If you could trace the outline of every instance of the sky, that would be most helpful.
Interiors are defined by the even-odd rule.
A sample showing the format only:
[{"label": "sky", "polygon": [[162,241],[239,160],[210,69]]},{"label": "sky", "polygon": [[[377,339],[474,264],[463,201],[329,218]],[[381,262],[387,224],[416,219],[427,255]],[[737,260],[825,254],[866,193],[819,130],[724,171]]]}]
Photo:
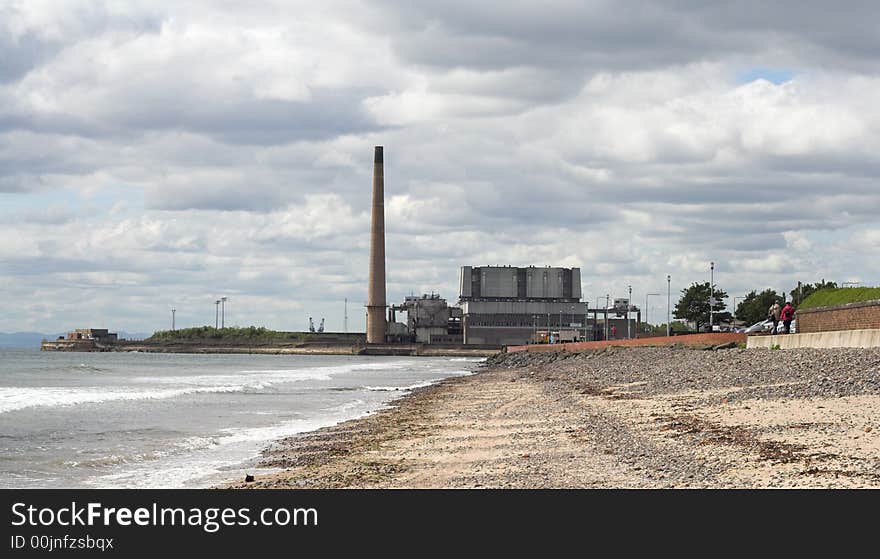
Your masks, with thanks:
[{"label": "sky", "polygon": [[57,332],[84,326],[145,333],[170,327],[172,306],[178,327],[214,324],[216,299],[226,296],[226,324],[304,331],[310,317],[342,332],[347,299],[348,331],[364,330],[373,146],[384,145],[388,300],[431,291],[457,303],[459,267],[465,265],[580,266],[585,300],[626,297],[630,285],[634,304],[648,307],[650,322],[665,321],[668,273],[673,305],[681,289],[710,277],[732,297],[767,288],[789,291],[800,281],[880,283],[880,183],[880,5],[875,2],[733,2],[447,1],[395,0],[304,2],[0,0],[0,331]]}]

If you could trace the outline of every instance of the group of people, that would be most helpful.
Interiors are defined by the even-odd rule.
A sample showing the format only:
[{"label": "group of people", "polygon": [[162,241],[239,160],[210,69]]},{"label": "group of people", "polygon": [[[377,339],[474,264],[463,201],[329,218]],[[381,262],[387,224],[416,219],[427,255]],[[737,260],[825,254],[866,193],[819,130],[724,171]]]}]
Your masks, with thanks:
[{"label": "group of people", "polygon": [[778,302],[774,302],[768,310],[768,319],[773,321],[773,328],[772,332],[776,333],[778,325],[780,321],[783,323],[784,333],[789,335],[791,332],[791,324],[794,318],[795,310],[790,302],[786,302],[781,308]]}]

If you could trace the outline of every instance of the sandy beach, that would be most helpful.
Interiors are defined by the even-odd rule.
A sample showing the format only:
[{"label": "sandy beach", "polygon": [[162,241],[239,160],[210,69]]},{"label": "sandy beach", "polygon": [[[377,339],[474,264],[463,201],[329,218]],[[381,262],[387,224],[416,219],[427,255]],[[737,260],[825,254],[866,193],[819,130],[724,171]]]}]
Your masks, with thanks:
[{"label": "sandy beach", "polygon": [[880,488],[880,350],[701,350],[678,348],[611,348],[599,351],[556,354],[501,354],[472,376],[451,379],[418,390],[394,402],[393,406],[367,417],[278,441],[264,452],[261,465],[273,470],[254,469],[255,481],[230,483],[233,488],[866,488]]}]

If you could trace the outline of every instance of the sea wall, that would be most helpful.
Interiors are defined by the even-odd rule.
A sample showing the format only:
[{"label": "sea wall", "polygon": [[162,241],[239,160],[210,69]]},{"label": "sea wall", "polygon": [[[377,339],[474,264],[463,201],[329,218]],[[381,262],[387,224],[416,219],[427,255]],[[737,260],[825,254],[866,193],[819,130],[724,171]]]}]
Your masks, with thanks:
[{"label": "sea wall", "polygon": [[880,347],[880,329],[860,329],[856,330],[838,330],[832,331],[776,335],[748,336],[747,348],[765,348],[770,349],[776,347],[781,349],[804,348],[840,348],[844,347],[857,348],[869,348]]},{"label": "sea wall", "polygon": [[880,300],[873,300],[834,306],[822,307],[797,311],[797,333],[809,333],[835,331],[875,329],[880,328]]},{"label": "sea wall", "polygon": [[656,337],[633,339],[567,343],[559,344],[537,344],[514,346],[507,346],[507,352],[514,352],[527,351],[531,352],[574,351],[580,351],[605,348],[605,347],[660,346],[685,345],[690,346],[714,346],[732,343],[746,343],[746,334],[734,333],[704,333],[702,334],[695,334],[666,337]]}]

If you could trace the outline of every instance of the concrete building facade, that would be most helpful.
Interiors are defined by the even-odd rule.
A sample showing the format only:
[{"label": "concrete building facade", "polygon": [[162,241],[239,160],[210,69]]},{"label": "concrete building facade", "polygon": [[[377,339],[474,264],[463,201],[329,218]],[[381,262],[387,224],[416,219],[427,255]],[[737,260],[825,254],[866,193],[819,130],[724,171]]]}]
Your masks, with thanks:
[{"label": "concrete building facade", "polygon": [[587,323],[587,307],[581,300],[581,281],[580,268],[488,266],[481,267],[463,266],[460,272],[460,296],[459,305],[462,311],[463,340],[465,344],[514,345],[536,341],[538,331],[548,332],[550,337],[560,335],[560,331],[574,330],[582,331]]}]

